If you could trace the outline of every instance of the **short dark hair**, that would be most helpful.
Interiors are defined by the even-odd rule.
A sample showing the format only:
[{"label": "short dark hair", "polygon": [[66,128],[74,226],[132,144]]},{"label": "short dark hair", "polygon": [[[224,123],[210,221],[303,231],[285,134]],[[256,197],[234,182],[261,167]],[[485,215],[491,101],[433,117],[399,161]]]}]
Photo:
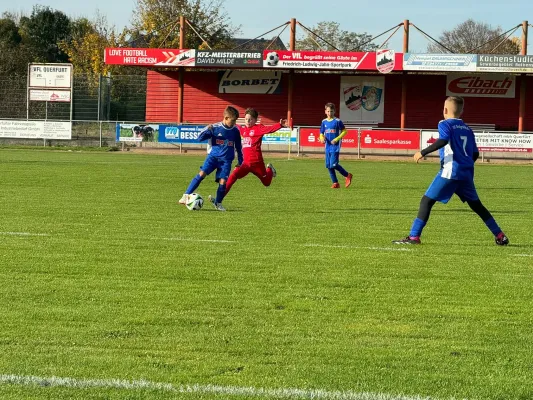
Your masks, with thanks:
[{"label": "short dark hair", "polygon": [[249,115],[255,119],[257,119],[259,114],[258,113],[255,109],[250,107],[245,110],[245,116],[248,115]]},{"label": "short dark hair", "polygon": [[336,110],[335,104],[330,102],[329,102],[325,104],[325,108],[331,108],[332,110]]},{"label": "short dark hair", "polygon": [[456,111],[460,113],[463,111],[464,107],[464,98],[459,96],[450,96],[445,100],[454,104],[456,108]]},{"label": "short dark hair", "polygon": [[224,109],[224,114],[225,118],[227,116],[232,118],[236,120],[239,118],[239,113],[237,109],[231,106],[227,106],[225,110]]}]

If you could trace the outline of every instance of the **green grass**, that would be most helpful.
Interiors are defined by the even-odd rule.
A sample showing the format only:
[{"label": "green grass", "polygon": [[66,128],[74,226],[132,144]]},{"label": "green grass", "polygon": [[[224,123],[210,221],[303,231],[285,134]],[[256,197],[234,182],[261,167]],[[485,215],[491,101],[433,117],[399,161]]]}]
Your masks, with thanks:
[{"label": "green grass", "polygon": [[[267,189],[252,175],[237,183],[224,203],[229,212],[219,213],[206,203],[200,212],[191,212],[176,203],[203,161],[203,157],[147,155],[125,153],[48,152],[1,149],[0,202],[0,375],[72,378],[76,380],[142,380],[179,385],[218,385],[229,388],[318,389],[329,392],[344,391],[439,398],[496,399],[533,399],[533,224],[533,185],[531,165],[477,165],[476,182],[481,199],[511,239],[510,247],[495,247],[492,235],[476,215],[455,197],[448,205],[436,204],[422,239],[424,244],[396,252],[390,241],[406,235],[418,208],[419,200],[439,167],[434,163],[343,161],[343,165],[355,175],[351,189],[332,190],[322,159],[273,160],[279,175]],[[1,399],[250,399],[262,396],[208,393],[183,393],[154,389],[48,387],[3,382],[0,386]],[[216,185],[209,176],[197,190],[205,197],[216,192]]]}]

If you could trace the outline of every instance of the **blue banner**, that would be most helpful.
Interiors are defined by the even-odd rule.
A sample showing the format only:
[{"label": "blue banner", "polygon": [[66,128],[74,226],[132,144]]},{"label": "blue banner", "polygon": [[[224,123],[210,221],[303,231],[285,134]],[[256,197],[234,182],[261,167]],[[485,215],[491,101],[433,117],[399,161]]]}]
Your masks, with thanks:
[{"label": "blue banner", "polygon": [[198,138],[199,134],[205,129],[206,125],[181,125],[177,126],[163,125],[159,125],[159,142],[176,143],[199,143]]}]

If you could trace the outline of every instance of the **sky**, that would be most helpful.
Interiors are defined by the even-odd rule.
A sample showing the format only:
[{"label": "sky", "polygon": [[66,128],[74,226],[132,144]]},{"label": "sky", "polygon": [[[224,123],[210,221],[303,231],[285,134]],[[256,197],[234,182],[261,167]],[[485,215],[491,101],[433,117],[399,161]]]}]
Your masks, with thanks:
[{"label": "sky", "polygon": [[[294,18],[310,29],[320,21],[337,21],[343,30],[360,33],[365,32],[375,37],[401,23],[406,19],[434,38],[438,38],[443,31],[452,29],[469,18],[501,28],[506,31],[528,19],[533,26],[533,1],[529,0],[475,0],[383,0],[362,2],[355,0],[224,0],[224,8],[233,23],[241,26],[241,38],[255,38]],[[61,0],[17,0],[13,2],[8,0],[0,0],[0,13],[7,11],[29,15],[34,5],[44,5],[63,12],[70,17],[86,17],[92,20],[99,13],[106,16],[108,23],[120,30],[129,25],[136,5],[136,0],[72,0],[68,2]],[[410,33],[409,50],[413,52],[425,52],[430,41],[411,26]],[[402,52],[403,33],[401,29],[390,39],[388,47],[397,51]],[[528,55],[533,53],[533,28],[529,27]],[[379,46],[386,40],[390,33],[373,41]],[[289,40],[288,28],[280,37],[286,44]],[[279,34],[280,29],[269,34],[264,38],[273,38]],[[303,34],[304,30],[297,25],[297,33]],[[520,37],[521,29],[514,35]]]}]

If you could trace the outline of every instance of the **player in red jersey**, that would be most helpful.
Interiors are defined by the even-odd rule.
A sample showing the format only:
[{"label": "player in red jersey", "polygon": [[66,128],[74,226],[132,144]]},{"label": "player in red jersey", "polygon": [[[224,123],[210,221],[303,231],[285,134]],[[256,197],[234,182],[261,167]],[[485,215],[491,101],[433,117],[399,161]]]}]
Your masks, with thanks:
[{"label": "player in red jersey", "polygon": [[262,140],[264,135],[275,132],[282,128],[287,126],[286,120],[280,119],[279,123],[270,126],[266,126],[261,124],[256,125],[258,113],[254,108],[248,108],[245,112],[245,126],[240,128],[241,132],[242,142],[243,162],[241,165],[237,165],[231,174],[226,184],[226,196],[234,183],[239,179],[243,178],[251,172],[260,179],[264,186],[270,186],[272,178],[276,176],[276,171],[270,163],[265,166],[261,150]]}]

